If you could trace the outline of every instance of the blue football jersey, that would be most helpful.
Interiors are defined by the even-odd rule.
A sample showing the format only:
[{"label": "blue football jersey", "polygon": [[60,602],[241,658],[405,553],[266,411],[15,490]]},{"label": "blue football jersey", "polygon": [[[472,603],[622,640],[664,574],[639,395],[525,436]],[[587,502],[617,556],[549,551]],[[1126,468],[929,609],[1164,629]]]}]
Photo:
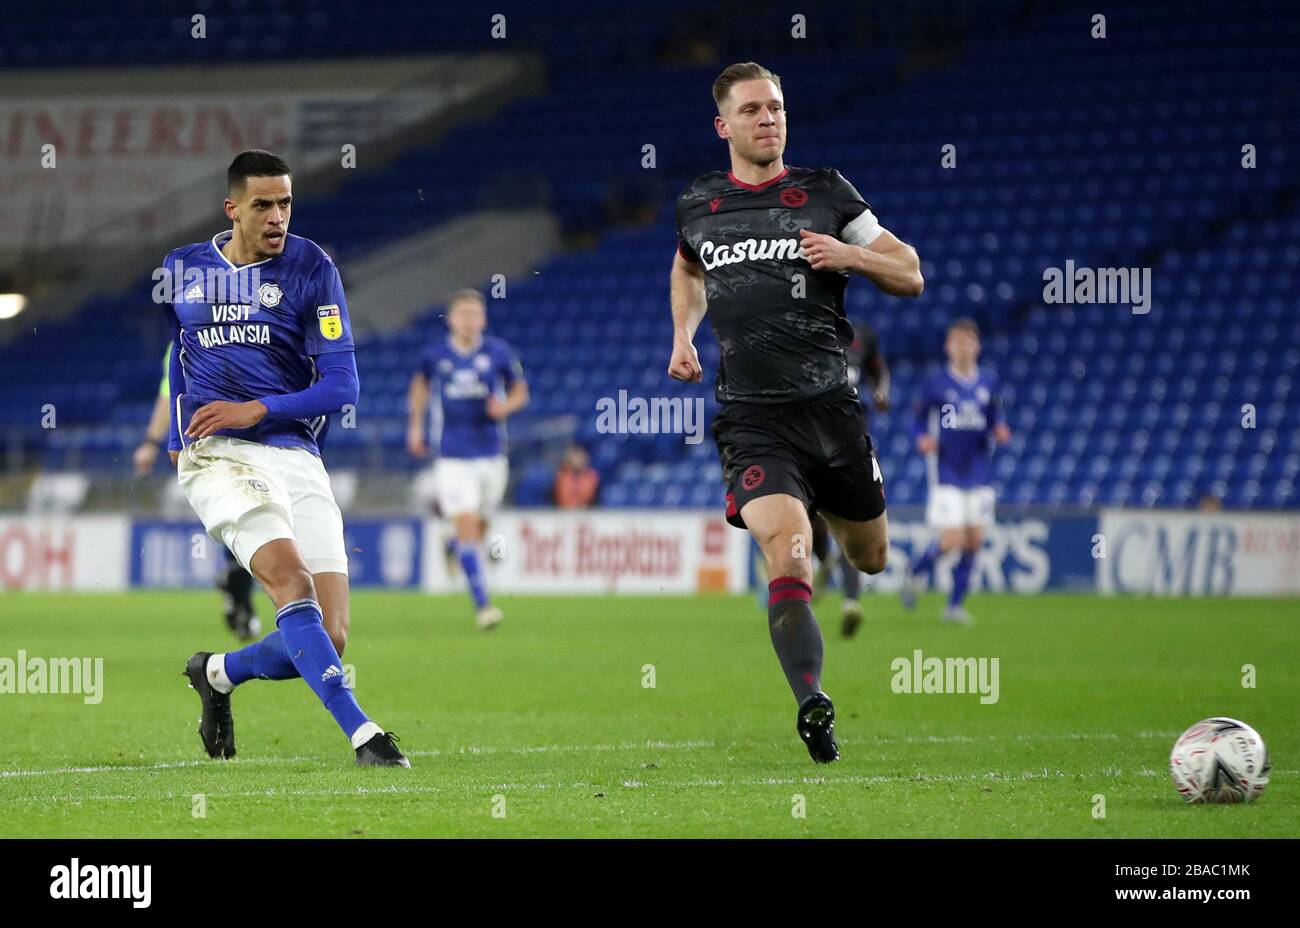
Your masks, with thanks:
[{"label": "blue football jersey", "polygon": [[993,376],[979,369],[971,380],[963,379],[946,367],[926,380],[915,408],[914,434],[928,433],[935,436],[938,442],[937,460],[931,459],[930,482],[966,488],[991,485],[992,479],[993,427],[1006,421],[999,397],[999,386]]},{"label": "blue football jersey", "polygon": [[[212,401],[242,402],[303,391],[318,379],[314,358],[327,353],[355,350],[346,301],[337,269],[327,254],[312,241],[289,233],[281,255],[237,268],[219,251],[232,234],[228,229],[207,242],[188,245],[170,252],[164,262],[173,291],[167,309],[177,327],[184,383],[177,388],[178,426],[182,436],[195,410]],[[326,427],[326,416],[309,420],[263,421],[246,430],[226,429],[216,434],[278,446],[301,447],[319,455],[319,441]]]},{"label": "blue football jersey", "polygon": [[440,456],[452,458],[492,457],[502,454],[504,449],[504,422],[493,421],[487,414],[487,397],[503,392],[523,377],[522,367],[512,348],[500,338],[485,335],[479,345],[467,351],[460,350],[449,335],[431,346],[422,358],[419,369],[428,380],[436,400],[435,411],[441,420]]}]

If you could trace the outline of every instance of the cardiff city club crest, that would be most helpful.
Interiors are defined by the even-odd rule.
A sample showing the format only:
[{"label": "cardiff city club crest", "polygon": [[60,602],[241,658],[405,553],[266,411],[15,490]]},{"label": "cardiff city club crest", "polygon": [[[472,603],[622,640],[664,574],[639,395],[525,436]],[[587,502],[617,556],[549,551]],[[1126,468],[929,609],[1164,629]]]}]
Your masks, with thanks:
[{"label": "cardiff city club crest", "polygon": [[317,308],[319,329],[322,336],[331,341],[339,339],[343,333],[340,307],[336,305],[326,305]]},{"label": "cardiff city club crest", "polygon": [[283,297],[282,289],[275,282],[269,282],[260,286],[258,292],[259,301],[263,307],[273,308],[279,305]]}]

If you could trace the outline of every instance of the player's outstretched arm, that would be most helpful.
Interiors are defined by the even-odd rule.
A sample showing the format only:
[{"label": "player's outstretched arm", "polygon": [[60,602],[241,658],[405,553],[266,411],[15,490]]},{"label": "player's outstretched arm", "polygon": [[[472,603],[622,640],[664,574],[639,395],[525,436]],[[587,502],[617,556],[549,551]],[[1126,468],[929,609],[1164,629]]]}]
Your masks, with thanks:
[{"label": "player's outstretched arm", "polygon": [[504,401],[494,396],[489,396],[487,404],[487,410],[489,417],[495,421],[500,421],[521,410],[526,406],[530,398],[530,392],[526,381],[521,378],[516,380],[509,386]]},{"label": "player's outstretched arm", "polygon": [[148,475],[153,468],[161,443],[166,440],[170,421],[169,403],[170,392],[158,395],[143,439],[133,454],[133,465],[136,476],[143,477]]},{"label": "player's outstretched arm", "polygon": [[425,416],[429,398],[429,381],[423,372],[417,371],[412,377],[408,390],[407,402],[408,410],[407,449],[413,457],[422,458],[428,454],[428,448],[425,442],[424,431]]},{"label": "player's outstretched arm", "polygon": [[276,395],[241,403],[214,401],[199,408],[190,420],[185,436],[197,440],[227,429],[240,430],[250,428],[265,418],[274,421],[304,420],[339,412],[349,405],[355,405],[359,398],[359,380],[352,350],[321,354],[315,358],[319,379],[304,390],[290,394]]},{"label": "player's outstretched arm", "polygon": [[913,414],[909,429],[914,444],[919,452],[924,455],[932,454],[937,447],[937,439],[928,431],[930,414],[936,403],[928,384],[923,390],[920,397],[913,407]]},{"label": "player's outstretched arm", "polygon": [[673,346],[668,371],[669,375],[674,379],[686,382],[701,382],[702,370],[693,342],[693,337],[707,310],[707,298],[703,268],[698,263],[687,260],[679,251],[675,256],[670,278],[670,298],[674,329]]},{"label": "player's outstretched arm", "polygon": [[993,396],[993,401],[991,433],[995,441],[1001,445],[1008,445],[1013,437],[1006,419],[1005,412],[999,392],[995,390]]},{"label": "player's outstretched arm", "polygon": [[849,271],[867,278],[886,294],[903,297],[919,297],[923,291],[924,281],[920,271],[919,256],[914,248],[898,239],[887,230],[882,230],[870,245],[864,247],[843,242],[833,236],[800,230],[802,251],[815,271]]},{"label": "player's outstretched arm", "polygon": [[871,386],[874,405],[877,411],[885,411],[889,409],[889,399],[891,382],[889,369],[883,353],[877,349],[868,357],[865,365],[869,382]]},{"label": "player's outstretched arm", "polygon": [[180,451],[183,445],[180,435],[178,417],[178,398],[185,390],[184,370],[180,360],[181,345],[180,340],[181,336],[179,322],[172,305],[168,303],[164,309],[172,338],[168,356],[168,403],[169,411],[168,434],[168,453],[172,464],[177,464]]}]

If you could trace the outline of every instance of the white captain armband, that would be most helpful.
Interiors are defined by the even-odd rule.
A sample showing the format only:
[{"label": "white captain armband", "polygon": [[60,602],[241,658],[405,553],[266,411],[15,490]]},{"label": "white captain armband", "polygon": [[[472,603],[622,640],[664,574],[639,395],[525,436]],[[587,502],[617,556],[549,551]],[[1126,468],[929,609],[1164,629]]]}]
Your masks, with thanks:
[{"label": "white captain armband", "polygon": [[872,211],[868,207],[861,214],[844,226],[840,236],[841,241],[866,248],[877,239],[885,230]]}]

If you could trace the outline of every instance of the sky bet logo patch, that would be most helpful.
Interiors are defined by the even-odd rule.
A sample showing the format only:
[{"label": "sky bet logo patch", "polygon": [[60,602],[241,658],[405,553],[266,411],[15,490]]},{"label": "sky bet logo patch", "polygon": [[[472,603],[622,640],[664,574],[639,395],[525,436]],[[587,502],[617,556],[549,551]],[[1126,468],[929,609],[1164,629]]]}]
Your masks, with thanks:
[{"label": "sky bet logo patch", "polygon": [[322,336],[331,341],[339,339],[342,334],[341,311],[338,305],[319,306],[317,310],[319,328]]}]

